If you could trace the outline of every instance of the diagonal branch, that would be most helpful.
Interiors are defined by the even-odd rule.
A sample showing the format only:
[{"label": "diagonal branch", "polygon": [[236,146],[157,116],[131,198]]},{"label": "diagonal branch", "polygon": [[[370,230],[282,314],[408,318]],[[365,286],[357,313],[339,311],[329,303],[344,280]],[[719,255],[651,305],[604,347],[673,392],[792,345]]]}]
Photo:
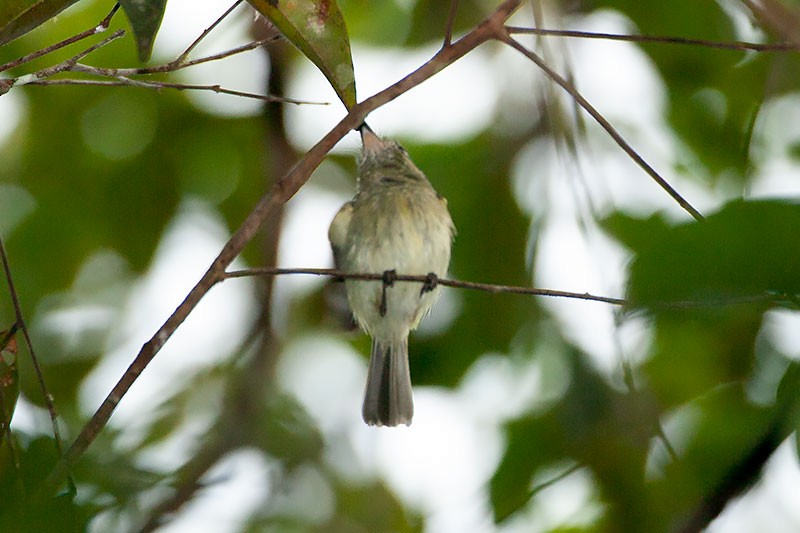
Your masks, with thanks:
[{"label": "diagonal branch", "polygon": [[314,170],[338,141],[363,122],[368,113],[389,102],[433,76],[474,49],[504,32],[503,24],[520,5],[521,0],[505,0],[486,20],[457,42],[441,50],[430,60],[406,77],[350,109],[347,115],[298,161],[292,169],[262,197],[224,247],[205,273],[173,313],[138,353],[131,364],[85,426],[42,485],[40,496],[46,497],[57,489],[72,467],[88,448],[107,423],[120,401],[146,367],[211,288],[224,278],[226,269],[255,235],[262,224],[303,186]]},{"label": "diagonal branch", "polygon": [[498,39],[521,53],[536,64],[548,77],[566,91],[608,134],[638,166],[642,169],[687,212],[696,220],[700,221],[704,219],[703,215],[695,208],[648,163],[633,148],[598,110],[570,83],[546,64],[542,58],[515,40],[504,30],[498,35]]}]

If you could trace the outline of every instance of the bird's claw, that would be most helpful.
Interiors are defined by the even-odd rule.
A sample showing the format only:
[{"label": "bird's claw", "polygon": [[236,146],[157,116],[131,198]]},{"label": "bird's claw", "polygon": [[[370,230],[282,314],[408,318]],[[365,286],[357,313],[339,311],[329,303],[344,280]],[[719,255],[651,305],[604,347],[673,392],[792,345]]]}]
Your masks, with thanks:
[{"label": "bird's claw", "polygon": [[382,290],[382,295],[380,304],[379,309],[380,316],[383,317],[387,314],[387,288],[393,285],[397,277],[396,270],[387,270],[383,272],[382,283],[383,283]]},{"label": "bird's claw", "polygon": [[420,292],[420,296],[424,295],[425,293],[433,291],[437,287],[438,283],[438,276],[432,272],[427,274],[426,278],[422,285]]}]

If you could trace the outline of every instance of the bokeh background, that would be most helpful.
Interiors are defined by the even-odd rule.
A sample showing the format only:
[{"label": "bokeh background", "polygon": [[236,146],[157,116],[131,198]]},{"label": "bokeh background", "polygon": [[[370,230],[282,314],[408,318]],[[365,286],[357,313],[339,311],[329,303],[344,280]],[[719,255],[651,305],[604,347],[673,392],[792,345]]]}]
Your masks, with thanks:
[{"label": "bokeh background", "polygon": [[[207,532],[270,531],[382,532],[681,531],[705,526],[715,533],[800,530],[800,476],[795,439],[800,322],[792,299],[731,305],[729,300],[754,294],[797,294],[800,264],[796,239],[800,185],[800,78],[796,52],[729,51],[697,46],[518,36],[568,78],[654,168],[710,219],[698,225],[526,58],[499,43],[489,43],[369,116],[373,130],[400,140],[448,202],[458,229],[450,275],[458,279],[632,297],[638,307],[444,289],[441,300],[410,342],[417,414],[411,428],[369,429],[359,418],[369,339],[344,327],[335,287],[325,280],[301,276],[235,279],[215,287],[144,372],[74,472],[77,489],[25,518],[36,530]],[[184,297],[261,195],[345,113],[323,76],[284,40],[260,49],[158,78],[284,96],[330,105],[273,104],[207,92],[76,86],[19,87],[0,97],[0,225],[22,303],[67,442],[74,438],[139,350]],[[777,41],[739,1],[544,1],[526,2],[511,23],[599,32],[679,36],[722,41]],[[411,72],[437,51],[450,3],[422,0],[340,0],[352,41],[358,93],[363,99]],[[236,262],[235,266],[330,267],[327,224],[353,192],[358,138],[350,133]],[[48,415],[26,351],[19,353],[20,397],[11,423],[22,471],[2,457],[3,500],[26,498],[15,489],[18,476],[32,487],[49,471],[56,459]],[[170,62],[229,6],[215,1],[170,0],[151,64]],[[49,23],[0,49],[2,63],[96,25],[112,3],[82,0]],[[227,50],[273,31],[242,5],[196,49],[195,57]],[[85,62],[102,66],[137,66],[134,43],[129,36],[95,52]],[[460,1],[456,37],[496,7],[489,0]],[[0,325],[13,323],[13,309],[4,289]],[[17,75],[55,62],[48,56],[11,73]],[[684,301],[706,302],[701,306],[669,305]],[[111,27],[127,26],[121,13]]]}]

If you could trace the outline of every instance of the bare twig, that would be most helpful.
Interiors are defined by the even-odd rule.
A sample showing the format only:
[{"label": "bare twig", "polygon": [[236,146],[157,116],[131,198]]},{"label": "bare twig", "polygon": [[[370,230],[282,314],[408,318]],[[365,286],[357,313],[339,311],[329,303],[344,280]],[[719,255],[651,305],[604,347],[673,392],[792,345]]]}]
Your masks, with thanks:
[{"label": "bare twig", "polygon": [[451,0],[450,7],[446,24],[445,35],[442,47],[445,48],[451,45],[452,39],[452,35],[456,17],[458,9],[458,0]]},{"label": "bare twig", "polygon": [[565,79],[551,68],[537,55],[512,38],[507,32],[503,31],[497,38],[520,52],[532,61],[553,81],[565,90],[609,135],[637,165],[641,168],[687,212],[696,220],[700,221],[704,219],[701,213],[695,208],[681,195],[648,163],[643,159],[599,111],[579,93],[577,89]]},{"label": "bare twig", "polygon": [[727,50],[767,52],[794,51],[800,50],[800,45],[792,43],[755,43],[740,41],[716,41],[669,36],[629,35],[568,30],[558,30],[507,26],[508,34],[531,34],[541,36],[549,36],[609,40],[640,43],[657,43],[696,46]]},{"label": "bare twig", "polygon": [[118,76],[113,80],[71,79],[48,79],[31,82],[30,85],[44,86],[65,85],[110,86],[133,86],[159,90],[164,89],[209,91],[221,94],[226,94],[269,102],[278,102],[297,105],[329,105],[329,102],[319,102],[299,100],[268,95],[263,95],[224,88],[219,85],[199,85],[134,79],[123,76]]},{"label": "bare twig", "polygon": [[[437,278],[436,284],[449,287],[495,293],[505,293],[529,295],[575,299],[600,302],[616,305],[624,305],[628,302],[624,299],[573,292],[517,286],[472,282],[441,278]],[[271,276],[301,274],[324,276],[341,279],[348,279],[374,281],[384,281],[384,273],[351,273],[333,269],[313,268],[252,268],[228,272],[223,275],[225,279],[255,276]],[[396,274],[393,279],[400,282],[430,282],[429,275],[412,275]]]},{"label": "bare twig", "polygon": [[182,65],[193,49],[220,23],[241,4],[243,0],[236,0],[214,23],[203,31],[176,60],[171,63],[177,66]]},{"label": "bare twig", "polygon": [[521,0],[505,0],[486,20],[458,41],[440,51],[430,60],[401,80],[351,108],[345,117],[305,154],[291,170],[263,196],[184,300],[141,350],[42,485],[41,494],[45,495],[55,490],[75,463],[91,444],[108,421],[120,401],[141,373],[209,290],[225,278],[225,270],[257,232],[264,221],[268,218],[301,188],[325,156],[344,135],[361,124],[368,113],[394,99],[420,84],[482,44],[504,32],[503,25],[510,15],[519,7]]},{"label": "bare twig", "polygon": [[0,94],[7,91],[11,88],[34,83],[38,81],[69,70],[77,64],[82,59],[91,53],[117,39],[124,35],[124,30],[117,30],[116,32],[72,57],[56,65],[42,69],[38,71],[7,80],[2,80],[9,82],[5,85],[0,85]]},{"label": "bare twig", "polygon": [[[9,262],[2,237],[0,237],[0,255],[6,280],[16,319],[16,326],[21,330],[29,351],[30,357],[34,368],[44,401],[50,417],[55,444],[59,457],[63,457],[63,447],[62,440],[58,424],[58,417],[53,397],[47,388],[42,370],[35,352],[23,314],[22,309],[15,286]],[[74,489],[74,484],[70,476],[68,481],[71,489]]]},{"label": "bare twig", "polygon": [[119,9],[119,4],[115,4],[109,13],[98,25],[59,42],[29,54],[0,66],[0,72],[2,72],[31,61],[84,39],[103,32],[107,30],[113,17]]}]

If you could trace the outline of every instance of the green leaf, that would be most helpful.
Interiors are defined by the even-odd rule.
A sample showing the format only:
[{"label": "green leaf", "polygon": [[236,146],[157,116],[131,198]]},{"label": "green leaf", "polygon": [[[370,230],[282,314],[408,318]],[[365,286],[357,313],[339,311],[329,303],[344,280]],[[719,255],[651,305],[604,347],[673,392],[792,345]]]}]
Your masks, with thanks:
[{"label": "green leaf", "polygon": [[340,99],[348,109],[356,104],[355,80],[348,34],[343,16],[334,0],[248,0],[253,7],[272,22],[283,35],[299,49],[317,66],[330,82]]},{"label": "green leaf", "polygon": [[136,39],[138,54],[141,61],[147,61],[151,55],[155,38],[161,23],[164,13],[166,5],[166,0],[120,0],[120,4],[123,8],[129,20]]},{"label": "green leaf", "polygon": [[30,31],[53,17],[78,0],[3,0],[0,4],[0,46]]},{"label": "green leaf", "polygon": [[[640,220],[617,214],[603,223],[613,235],[632,247],[636,257],[631,268],[628,297],[638,304],[653,304],[686,300],[705,301],[762,295],[768,292],[783,294],[800,294],[800,250],[796,245],[796,228],[800,226],[800,203],[779,201],[737,201],[732,202],[702,222],[693,222],[672,226],[652,220]],[[643,238],[648,232],[650,239]]]}]

